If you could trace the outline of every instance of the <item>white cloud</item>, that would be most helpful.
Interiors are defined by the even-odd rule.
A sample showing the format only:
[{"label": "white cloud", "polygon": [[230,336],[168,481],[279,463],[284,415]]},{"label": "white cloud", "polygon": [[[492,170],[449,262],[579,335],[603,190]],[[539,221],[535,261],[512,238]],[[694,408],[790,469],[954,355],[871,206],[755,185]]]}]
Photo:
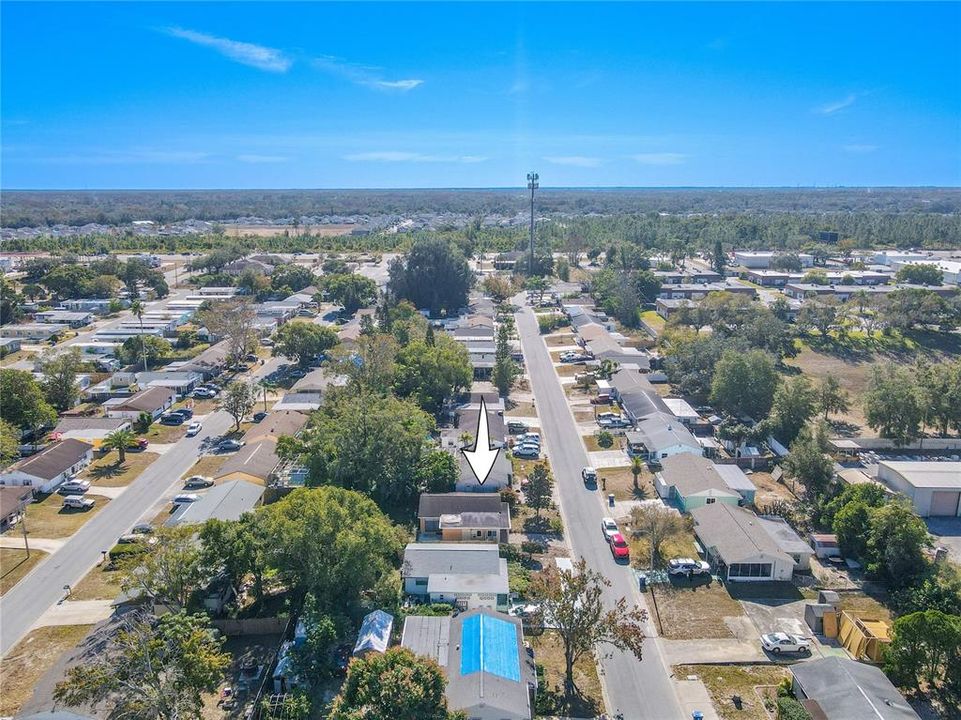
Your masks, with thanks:
[{"label": "white cloud", "polygon": [[165,29],[166,33],[174,37],[180,38],[197,45],[214,49],[222,55],[237,62],[266,71],[283,73],[287,71],[294,62],[281,51],[260,45],[228,39],[191,30],[175,27]]},{"label": "white cloud", "polygon": [[582,156],[547,156],[542,159],[552,164],[588,168],[597,167],[601,165],[603,161],[599,158]]},{"label": "white cloud", "polygon": [[485,156],[465,155],[437,155],[400,151],[375,151],[345,155],[344,159],[353,162],[374,162],[397,163],[409,162],[416,163],[479,163],[487,160]]},{"label": "white cloud", "polygon": [[330,56],[320,56],[311,61],[314,68],[345,79],[356,84],[379,90],[388,91],[407,92],[416,88],[425,82],[421,79],[403,79],[391,80],[385,79],[380,68],[360,65],[352,63]]},{"label": "white cloud", "polygon": [[636,162],[646,165],[658,166],[679,165],[684,163],[689,156],[687,154],[672,152],[655,152],[653,153],[642,153],[631,156]]},{"label": "white cloud", "polygon": [[238,161],[246,163],[258,164],[275,163],[280,163],[288,161],[289,158],[284,156],[272,155],[250,154],[242,154],[235,157]]},{"label": "white cloud", "polygon": [[872,153],[879,149],[878,145],[868,144],[851,144],[842,146],[845,152],[856,154],[865,154]]},{"label": "white cloud", "polygon": [[851,106],[857,101],[857,94],[851,94],[842,99],[815,108],[815,112],[825,115],[831,115]]}]

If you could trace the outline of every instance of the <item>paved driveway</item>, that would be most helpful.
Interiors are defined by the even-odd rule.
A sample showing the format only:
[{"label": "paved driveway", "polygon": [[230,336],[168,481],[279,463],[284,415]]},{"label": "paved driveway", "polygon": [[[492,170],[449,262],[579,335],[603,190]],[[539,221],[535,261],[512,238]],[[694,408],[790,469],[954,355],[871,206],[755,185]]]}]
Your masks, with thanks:
[{"label": "paved driveway", "polygon": [[[542,425],[542,432],[549,443],[558,499],[575,559],[583,556],[589,566],[606,574],[612,585],[604,590],[604,600],[609,606],[624,596],[629,602],[645,607],[630,569],[614,564],[598,529],[604,513],[600,494],[584,489],[579,470],[589,463],[570,409],[532,312],[526,308],[516,315],[518,332],[522,345]],[[649,636],[643,647],[643,660],[639,661],[630,654],[606,648],[601,662],[610,715],[620,715],[626,720],[665,720],[684,717],[682,709],[653,628],[649,621],[645,630]],[[514,299],[519,306],[523,300]]]},{"label": "paved driveway", "polygon": [[929,532],[935,536],[935,546],[942,546],[948,548],[948,560],[957,565],[961,565],[961,518],[938,517],[925,519]]}]

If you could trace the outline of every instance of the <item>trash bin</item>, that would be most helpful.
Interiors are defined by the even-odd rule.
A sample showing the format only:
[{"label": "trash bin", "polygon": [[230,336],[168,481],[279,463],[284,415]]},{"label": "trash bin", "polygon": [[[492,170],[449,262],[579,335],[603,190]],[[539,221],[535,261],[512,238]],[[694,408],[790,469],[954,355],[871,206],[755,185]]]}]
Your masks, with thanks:
[{"label": "trash bin", "polygon": [[609,493],[611,494],[608,494],[608,503],[610,507],[614,507],[615,503],[615,496],[613,493]]},{"label": "trash bin", "polygon": [[639,573],[638,578],[639,590],[642,592],[646,592],[647,578],[646,573]]},{"label": "trash bin", "polygon": [[695,710],[692,714],[692,720],[703,720],[704,717],[703,712],[699,711],[700,710]]}]

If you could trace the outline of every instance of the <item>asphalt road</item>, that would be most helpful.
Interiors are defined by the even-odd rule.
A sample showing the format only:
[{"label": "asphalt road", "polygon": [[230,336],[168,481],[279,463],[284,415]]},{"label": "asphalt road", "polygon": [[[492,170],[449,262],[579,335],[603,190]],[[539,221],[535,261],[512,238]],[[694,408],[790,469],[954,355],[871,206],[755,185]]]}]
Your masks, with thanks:
[{"label": "asphalt road", "polygon": [[[115,499],[86,523],[56,552],[42,562],[0,599],[0,656],[5,655],[32,627],[45,611],[65,597],[64,586],[77,584],[102,558],[102,551],[111,549],[119,536],[125,533],[166,496],[172,496],[181,486],[180,478],[194,463],[201,454],[201,446],[205,438],[222,435],[231,428],[233,420],[226,412],[215,411],[203,419],[203,431],[193,438],[184,437],[155,461]],[[255,378],[269,373],[281,363],[281,358],[274,358],[256,370]]]},{"label": "asphalt road", "polygon": [[[600,530],[600,522],[605,513],[601,491],[585,489],[579,471],[588,464],[588,459],[565,396],[531,310],[526,308],[517,314],[517,324],[546,447],[550,457],[567,533],[575,558],[584,558],[590,567],[604,574],[612,583],[603,596],[610,607],[621,597],[644,607],[631,570],[615,563]],[[655,639],[649,637],[644,644],[643,659],[639,661],[632,654],[602,647],[601,668],[609,702],[609,715],[627,720],[676,720],[683,717],[674,686]]]}]

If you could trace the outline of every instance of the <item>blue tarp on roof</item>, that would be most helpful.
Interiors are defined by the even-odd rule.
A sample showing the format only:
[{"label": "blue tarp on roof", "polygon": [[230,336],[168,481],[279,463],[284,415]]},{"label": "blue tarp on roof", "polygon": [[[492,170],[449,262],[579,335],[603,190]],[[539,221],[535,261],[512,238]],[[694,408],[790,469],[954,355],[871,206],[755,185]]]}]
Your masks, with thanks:
[{"label": "blue tarp on roof", "polygon": [[466,675],[476,672],[486,672],[509,680],[520,681],[520,660],[518,651],[517,630],[516,626],[509,622],[482,613],[464,620],[462,629],[461,674]]}]

